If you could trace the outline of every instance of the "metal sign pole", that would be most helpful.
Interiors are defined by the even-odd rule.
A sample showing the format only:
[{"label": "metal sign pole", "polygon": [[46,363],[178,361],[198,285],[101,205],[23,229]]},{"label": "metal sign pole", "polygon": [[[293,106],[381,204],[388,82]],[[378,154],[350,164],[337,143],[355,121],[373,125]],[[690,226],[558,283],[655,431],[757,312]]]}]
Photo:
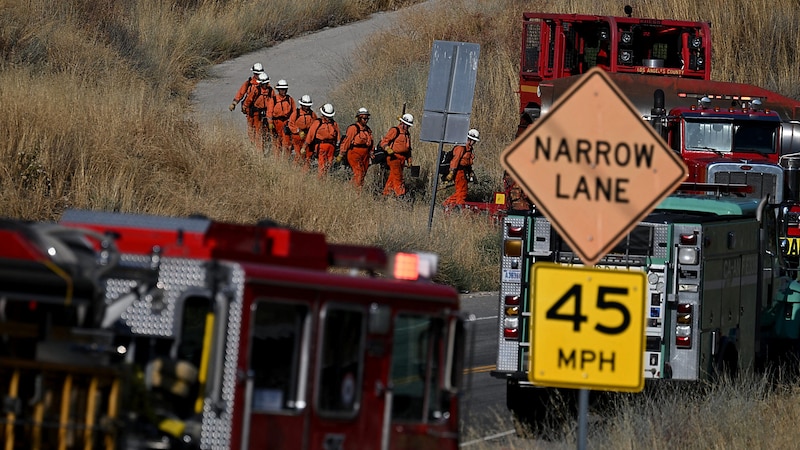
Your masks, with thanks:
[{"label": "metal sign pole", "polygon": [[[439,178],[438,170],[435,170],[432,173],[433,181],[431,195],[431,202],[429,211],[428,230],[430,233],[432,226],[432,222],[433,216],[435,209]],[[438,165],[441,161],[443,153],[443,144],[441,141],[438,148],[437,169],[438,169]]]},{"label": "metal sign pole", "polygon": [[[436,197],[439,179],[438,172],[439,162],[440,164],[443,152],[443,141],[440,141],[438,155],[436,162],[436,169],[432,172],[433,178],[433,184],[431,194],[431,203],[429,211],[428,230],[430,233],[432,226],[432,221],[436,203]],[[450,75],[449,79],[445,105],[450,105],[454,77],[459,48],[459,45],[453,45],[453,55],[451,59]],[[442,123],[442,136],[444,136],[447,122],[445,119]]]},{"label": "metal sign pole", "polygon": [[578,428],[578,441],[577,446],[578,450],[586,450],[587,444],[587,423],[588,409],[589,389],[580,389],[579,394]]}]

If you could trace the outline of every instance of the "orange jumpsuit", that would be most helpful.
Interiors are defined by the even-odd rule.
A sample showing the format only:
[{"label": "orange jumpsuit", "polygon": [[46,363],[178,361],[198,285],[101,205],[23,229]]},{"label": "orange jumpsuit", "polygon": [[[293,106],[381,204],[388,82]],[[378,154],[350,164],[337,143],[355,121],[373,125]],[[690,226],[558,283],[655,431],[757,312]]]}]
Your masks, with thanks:
[{"label": "orange jumpsuit", "polygon": [[258,86],[252,95],[246,97],[243,105],[250,110],[255,110],[257,117],[255,121],[255,133],[257,137],[257,145],[260,150],[264,150],[264,145],[266,138],[264,119],[266,115],[267,105],[270,99],[274,94],[272,87],[267,82]]},{"label": "orange jumpsuit", "polygon": [[288,124],[289,117],[296,108],[295,100],[288,94],[282,95],[277,91],[267,104],[266,118],[268,123],[274,127],[274,134],[276,138],[274,141],[274,147],[277,153],[282,154],[290,154],[290,135],[286,132],[285,128]]},{"label": "orange jumpsuit", "polygon": [[288,121],[288,125],[291,136],[291,143],[293,147],[295,155],[295,162],[299,164],[301,161],[305,161],[306,168],[310,163],[310,159],[313,153],[309,152],[302,154],[301,151],[307,133],[311,125],[317,117],[315,112],[308,107],[302,107],[294,109]]},{"label": "orange jumpsuit", "polygon": [[372,130],[366,125],[362,126],[359,122],[349,125],[340,146],[340,154],[347,158],[348,163],[353,171],[353,177],[352,181],[355,186],[359,188],[363,186],[367,170],[369,166],[369,159],[370,151],[374,144]]},{"label": "orange jumpsuit", "polygon": [[411,153],[411,146],[410,135],[405,125],[401,124],[390,129],[380,142],[381,147],[385,149],[392,149],[393,153],[387,156],[387,164],[389,168],[389,175],[383,191],[384,196],[393,194],[399,197],[405,194],[406,190],[404,182],[403,169],[407,161],[410,163]]},{"label": "orange jumpsuit", "polygon": [[318,177],[321,178],[326,175],[333,161],[336,144],[338,143],[340,134],[338,124],[331,118],[323,116],[314,121],[309,129],[306,138],[306,145],[309,150],[315,144],[318,161]]},{"label": "orange jumpsuit", "polygon": [[468,176],[472,171],[472,167],[474,160],[474,155],[471,141],[468,141],[468,144],[455,146],[453,150],[454,154],[450,164],[450,171],[454,172],[455,186],[455,192],[443,202],[443,205],[464,205],[468,192]]},{"label": "orange jumpsuit", "polygon": [[234,105],[242,101],[241,109],[242,113],[246,116],[248,128],[248,135],[253,143],[256,139],[256,127],[255,123],[258,117],[257,111],[250,111],[250,109],[245,107],[245,102],[244,102],[251,92],[256,92],[258,85],[257,77],[253,75],[246,80],[239,89],[233,100]]}]

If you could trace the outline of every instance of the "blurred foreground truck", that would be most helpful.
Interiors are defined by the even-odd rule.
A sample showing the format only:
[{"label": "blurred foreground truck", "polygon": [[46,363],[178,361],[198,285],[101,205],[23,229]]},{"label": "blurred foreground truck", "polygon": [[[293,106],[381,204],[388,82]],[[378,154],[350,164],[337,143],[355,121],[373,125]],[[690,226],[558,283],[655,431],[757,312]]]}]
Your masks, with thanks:
[{"label": "blurred foreground truck", "polygon": [[[616,17],[529,13],[524,15],[520,83],[520,134],[548,110],[588,69],[599,65],[668,144],[685,161],[690,173],[680,192],[667,198],[596,266],[646,272],[648,280],[643,361],[645,383],[661,380],[708,380],[723,372],[730,374],[754,368],[800,348],[800,284],[797,280],[800,230],[800,184],[798,180],[800,141],[800,102],[754,86],[710,80],[710,27],[707,23],[635,18]],[[507,216],[503,218],[497,364],[493,376],[507,380],[507,406],[522,423],[536,424],[548,416],[549,390],[529,383],[527,369],[530,356],[531,272],[538,262],[581,265],[580,260],[513,180],[506,179]]]},{"label": "blurred foreground truck", "polygon": [[434,255],[406,253],[388,254],[379,248],[328,244],[324,235],[297,231],[272,224],[236,225],[199,218],[176,218],[84,211],[67,211],[58,224],[0,220],[0,392],[2,396],[0,439],[6,449],[333,449],[356,448],[395,449],[458,448],[458,393],[465,333],[456,290],[431,282],[436,263]]}]

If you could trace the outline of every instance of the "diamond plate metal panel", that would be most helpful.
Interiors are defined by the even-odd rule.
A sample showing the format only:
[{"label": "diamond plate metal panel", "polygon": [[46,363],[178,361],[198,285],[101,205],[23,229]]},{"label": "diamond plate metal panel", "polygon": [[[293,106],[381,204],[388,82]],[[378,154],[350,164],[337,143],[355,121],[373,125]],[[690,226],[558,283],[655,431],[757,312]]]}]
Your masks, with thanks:
[{"label": "diamond plate metal panel", "polygon": [[204,402],[203,421],[200,447],[212,449],[229,449],[232,435],[232,423],[234,399],[234,391],[236,382],[237,360],[240,346],[242,310],[244,298],[245,273],[238,264],[225,264],[230,270],[231,276],[226,290],[232,292],[229,304],[226,344],[220,404],[213,404],[209,401]]},{"label": "diamond plate metal panel", "polygon": [[[497,370],[513,372],[518,370],[518,356],[519,340],[508,340],[504,337],[503,332],[505,318],[504,297],[509,296],[521,296],[522,258],[501,256],[501,287],[498,302],[498,345]],[[511,216],[504,219],[503,230],[503,239],[516,239],[509,236],[508,231],[510,227],[525,227],[525,217]],[[520,316],[520,329],[522,324]]]},{"label": "diamond plate metal panel", "polygon": [[145,295],[132,303],[123,314],[121,318],[134,334],[162,337],[174,337],[176,332],[175,313],[176,304],[186,290],[191,287],[205,287],[206,277],[205,264],[201,261],[190,259],[164,258],[161,262],[156,289],[151,290]]}]

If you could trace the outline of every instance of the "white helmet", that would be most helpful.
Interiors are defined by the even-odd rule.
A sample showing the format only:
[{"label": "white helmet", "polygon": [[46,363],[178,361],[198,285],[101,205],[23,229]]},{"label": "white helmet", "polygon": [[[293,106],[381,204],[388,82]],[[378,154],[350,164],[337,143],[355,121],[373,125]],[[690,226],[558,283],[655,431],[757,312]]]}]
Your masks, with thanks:
[{"label": "white helmet", "polygon": [[283,79],[282,79],[277,82],[276,89],[288,89],[289,86],[288,85],[287,81]]},{"label": "white helmet", "polygon": [[356,114],[356,117],[363,115],[370,116],[370,114],[367,108],[362,107],[360,108],[359,108]]},{"label": "white helmet", "polygon": [[303,95],[298,102],[301,106],[312,106],[313,104],[312,100],[310,96],[311,95]]},{"label": "white helmet", "polygon": [[259,73],[264,71],[263,66],[262,64],[257,62],[257,63],[254,64],[251,69],[254,73]]},{"label": "white helmet", "polygon": [[468,139],[472,140],[476,142],[480,141],[479,137],[479,133],[477,129],[470,129],[468,132]]},{"label": "white helmet", "polygon": [[401,122],[409,126],[413,126],[413,123],[414,119],[412,114],[406,113],[405,115],[404,113],[400,119]]},{"label": "white helmet", "polygon": [[334,108],[332,104],[328,103],[325,103],[320,109],[321,114],[326,117],[333,117],[335,114]]},{"label": "white helmet", "polygon": [[269,83],[270,79],[268,75],[264,72],[260,72],[257,77],[258,77],[258,83],[261,84]]}]

